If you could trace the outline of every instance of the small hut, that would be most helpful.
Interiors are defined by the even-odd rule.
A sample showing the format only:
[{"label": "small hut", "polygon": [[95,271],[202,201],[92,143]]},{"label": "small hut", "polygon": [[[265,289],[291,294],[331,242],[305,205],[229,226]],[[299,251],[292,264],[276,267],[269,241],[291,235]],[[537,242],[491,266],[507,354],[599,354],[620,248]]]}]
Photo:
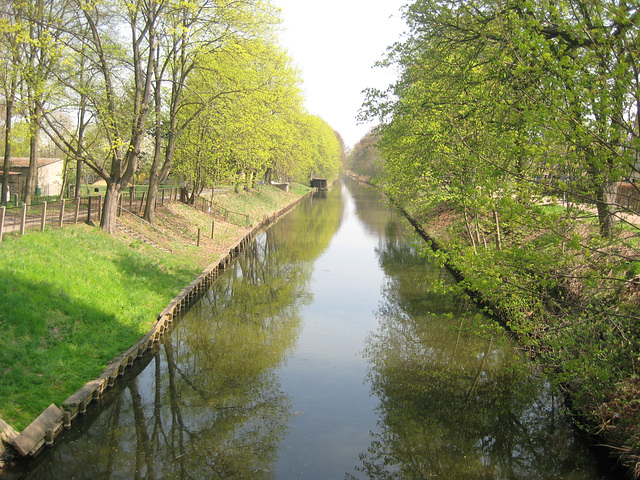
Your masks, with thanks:
[{"label": "small hut", "polygon": [[311,179],[310,186],[318,190],[327,190],[327,180],[325,179]]}]

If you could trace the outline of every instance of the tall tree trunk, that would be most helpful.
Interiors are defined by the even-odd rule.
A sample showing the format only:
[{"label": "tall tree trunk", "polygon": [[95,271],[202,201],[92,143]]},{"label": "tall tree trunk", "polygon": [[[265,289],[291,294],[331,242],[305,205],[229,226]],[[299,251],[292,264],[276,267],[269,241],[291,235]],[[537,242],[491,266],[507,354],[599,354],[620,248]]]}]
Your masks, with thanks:
[{"label": "tall tree trunk", "polygon": [[58,197],[61,201],[65,196],[65,192],[68,182],[67,178],[68,168],[69,164],[71,160],[67,157],[65,155],[65,159],[63,160],[63,164],[62,179],[60,192],[58,196]]},{"label": "tall tree trunk", "polygon": [[75,198],[79,198],[81,195],[82,172],[82,168],[83,164],[82,160],[77,160],[76,179],[76,181]]},{"label": "tall tree trunk", "polygon": [[39,124],[41,108],[38,104],[36,104],[32,120],[30,143],[30,155],[29,166],[27,174],[25,195],[24,196],[24,200],[27,205],[31,205],[35,196],[36,191],[39,157],[39,133],[40,131]]},{"label": "tall tree trunk", "polygon": [[614,232],[614,228],[616,221],[615,214],[618,191],[618,183],[608,179],[600,185],[597,193],[596,202],[600,231],[601,235],[604,237],[611,237]]},{"label": "tall tree trunk", "polygon": [[[159,171],[162,153],[162,140],[164,132],[162,117],[162,80],[160,70],[159,62],[155,62],[154,73],[155,83],[153,91],[153,95],[155,116],[155,131],[154,156],[149,175],[149,185],[143,218],[150,223],[154,223],[155,211],[158,190],[160,182]],[[161,57],[157,51],[156,58]]]},{"label": "tall tree trunk", "polygon": [[1,197],[0,205],[6,205],[10,199],[8,198],[9,190],[9,175],[11,167],[11,144],[12,146],[11,138],[13,107],[13,96],[7,99],[5,113],[6,117],[5,130],[5,148],[3,166]]},{"label": "tall tree trunk", "polygon": [[117,208],[120,195],[122,190],[121,185],[116,182],[108,182],[102,211],[102,217],[100,225],[102,229],[112,234],[115,233],[117,217]]}]

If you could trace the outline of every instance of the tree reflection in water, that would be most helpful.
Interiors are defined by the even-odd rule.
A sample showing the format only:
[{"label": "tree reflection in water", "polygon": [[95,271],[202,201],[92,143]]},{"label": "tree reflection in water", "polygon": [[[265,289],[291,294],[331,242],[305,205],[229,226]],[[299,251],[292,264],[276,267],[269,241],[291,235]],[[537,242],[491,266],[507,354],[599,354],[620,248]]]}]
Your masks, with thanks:
[{"label": "tree reflection in water", "polygon": [[383,301],[376,313],[379,320],[379,329],[368,338],[366,354],[371,363],[369,377],[373,392],[379,399],[379,431],[371,434],[373,439],[367,452],[361,454],[361,465],[355,470],[370,479],[420,479],[431,478],[480,479],[545,479],[552,478],[595,479],[599,476],[581,470],[589,462],[585,447],[574,439],[559,409],[560,402],[542,380],[533,375],[508,339],[496,332],[491,336],[474,334],[479,324],[488,324],[490,320],[479,314],[467,296],[445,295],[430,287],[452,281],[443,270],[432,267],[408,244],[399,240],[395,232],[401,227],[390,220],[377,254],[388,278],[383,290]]},{"label": "tree reflection in water", "polygon": [[[409,225],[392,210],[381,205],[378,192],[350,185],[354,200],[343,204],[341,186],[327,193],[325,199],[306,202],[255,240],[178,326],[142,372],[107,394],[102,412],[91,409],[84,421],[86,428],[73,430],[32,465],[31,479],[165,478],[169,479],[292,478],[291,471],[304,472],[305,478],[326,478],[328,469],[348,478],[397,479],[451,478],[532,479],[560,478],[582,480],[598,478],[590,462],[582,446],[574,440],[559,411],[558,403],[544,383],[532,376],[509,341],[492,328],[484,329],[494,337],[472,334],[490,321],[476,312],[468,298],[443,293],[432,286],[452,283],[447,273],[428,264],[410,243],[414,238]],[[325,266],[347,268],[323,271],[314,281],[317,311],[300,337],[301,315],[308,315],[313,264],[330,243],[344,216],[348,220]],[[342,355],[327,363],[333,345],[321,341],[328,327],[359,349],[368,333],[365,350],[370,385],[360,383],[367,367],[358,354],[357,362]],[[351,223],[354,204],[358,219],[366,225],[366,255],[344,259],[361,245],[349,236],[361,231]],[[363,304],[354,301],[348,282],[360,282]],[[332,283],[335,272],[341,272],[338,284],[345,295],[335,295]],[[289,430],[302,445],[299,449],[288,448]],[[298,411],[318,408],[292,421],[292,403]],[[356,410],[365,411],[356,430],[351,425]],[[346,457],[341,458],[346,442],[358,441]],[[298,342],[307,346],[300,355],[289,355]],[[343,389],[346,380],[355,387],[346,396]],[[381,272],[370,249],[375,243]],[[319,382],[297,380],[309,373]],[[362,272],[371,272],[368,286]],[[308,441],[323,435],[325,442]],[[381,297],[379,280],[385,277]],[[373,263],[356,265],[355,259]]]},{"label": "tree reflection in water", "polygon": [[[301,210],[292,212],[290,221],[280,223],[259,236],[182,320],[142,373],[127,383],[123,390],[85,430],[47,453],[33,467],[29,478],[66,479],[98,478],[183,479],[271,478],[270,468],[278,456],[279,443],[287,432],[291,405],[274,372],[295,344],[300,328],[299,309],[311,300],[308,284],[311,275],[312,261],[324,250],[339,224],[341,203],[324,205],[325,214],[335,219],[330,222]],[[304,216],[304,228],[294,227],[297,214]],[[288,248],[275,247],[286,236],[291,244]]]}]

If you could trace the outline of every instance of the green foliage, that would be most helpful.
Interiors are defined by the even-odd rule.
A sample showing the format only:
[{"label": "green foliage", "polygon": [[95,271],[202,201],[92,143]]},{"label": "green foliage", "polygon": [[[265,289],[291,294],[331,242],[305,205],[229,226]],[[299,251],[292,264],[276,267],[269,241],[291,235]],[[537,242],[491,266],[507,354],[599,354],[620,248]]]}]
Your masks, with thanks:
[{"label": "green foliage", "polygon": [[[575,407],[599,433],[616,431],[610,425],[622,410],[600,409],[635,375],[640,339],[637,327],[638,286],[633,280],[638,270],[637,225],[619,229],[614,226],[619,217],[619,184],[636,176],[640,134],[637,128],[640,57],[637,7],[615,2],[524,2],[415,0],[403,10],[410,31],[405,41],[392,47],[386,63],[400,68],[401,78],[385,92],[370,91],[363,115],[380,120],[377,146],[385,159],[384,184],[393,199],[438,230],[438,241],[446,247],[449,263],[464,274],[464,286],[479,293],[555,379],[572,393]],[[627,441],[630,435],[622,432],[617,440]],[[445,230],[437,224],[437,218],[449,227]],[[638,417],[625,419],[631,425]]]},{"label": "green foliage", "polygon": [[289,58],[278,46],[258,40],[229,45],[225,51],[203,56],[199,70],[189,79],[189,90],[197,100],[181,110],[181,123],[187,124],[178,142],[176,152],[176,172],[184,176],[192,186],[192,190],[198,193],[207,185],[216,185],[226,181],[236,185],[236,190],[253,187],[266,170],[280,180],[294,179],[304,183],[312,175],[336,178],[342,149],[333,130],[319,118],[306,114],[302,107],[298,73],[291,67]]},{"label": "green foliage", "polygon": [[381,177],[384,167],[384,160],[381,155],[376,146],[377,139],[374,132],[369,132],[356,144],[346,160],[346,168],[359,175],[363,175],[368,178],[374,183]]}]

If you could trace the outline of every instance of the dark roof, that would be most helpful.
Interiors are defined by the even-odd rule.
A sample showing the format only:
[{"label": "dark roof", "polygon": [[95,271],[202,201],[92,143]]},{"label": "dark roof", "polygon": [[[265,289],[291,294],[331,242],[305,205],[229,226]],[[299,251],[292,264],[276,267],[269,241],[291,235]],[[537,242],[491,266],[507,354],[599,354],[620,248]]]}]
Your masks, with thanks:
[{"label": "dark roof", "polygon": [[[29,157],[11,157],[11,164],[12,168],[15,167],[29,167]],[[55,163],[63,161],[61,158],[51,158],[43,157],[38,159],[38,166],[40,167],[49,165]],[[2,166],[0,163],[0,167]]]}]

